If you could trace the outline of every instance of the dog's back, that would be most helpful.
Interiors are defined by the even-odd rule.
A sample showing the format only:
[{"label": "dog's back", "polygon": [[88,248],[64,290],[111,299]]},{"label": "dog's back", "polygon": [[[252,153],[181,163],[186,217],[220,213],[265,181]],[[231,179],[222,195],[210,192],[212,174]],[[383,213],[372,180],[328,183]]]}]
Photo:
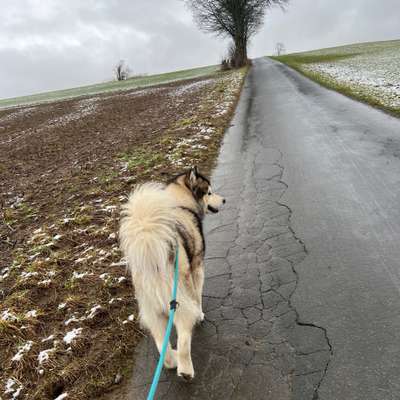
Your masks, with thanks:
[{"label": "dog's back", "polygon": [[129,198],[128,202],[123,206],[121,223],[119,235],[122,249],[127,260],[134,284],[138,301],[143,306],[151,300],[152,307],[156,307],[159,311],[168,305],[170,294],[170,278],[173,270],[171,257],[174,253],[176,246],[175,222],[174,209],[176,205],[174,198],[165,191],[163,184],[153,183],[146,183],[136,188]]},{"label": "dog's back", "polygon": [[120,230],[121,247],[128,260],[129,267],[134,278],[145,273],[148,277],[155,274],[167,275],[166,265],[171,249],[175,247],[175,218],[173,210],[176,205],[175,199],[165,191],[162,184],[152,182],[144,184],[136,188],[134,192],[130,195],[128,202],[123,206]]},{"label": "dog's back", "polygon": [[[127,260],[135,288],[135,292],[139,305],[141,317],[147,313],[161,313],[168,314],[168,308],[171,296],[176,246],[180,246],[179,266],[180,272],[180,281],[184,278],[185,273],[189,268],[187,255],[185,249],[180,243],[177,232],[181,212],[176,199],[166,190],[163,184],[151,182],[138,186],[130,196],[127,203],[123,206],[121,223],[119,232],[121,248]],[[178,291],[178,299],[183,300],[188,307],[193,304],[193,300],[187,290],[186,285],[181,284]]]}]

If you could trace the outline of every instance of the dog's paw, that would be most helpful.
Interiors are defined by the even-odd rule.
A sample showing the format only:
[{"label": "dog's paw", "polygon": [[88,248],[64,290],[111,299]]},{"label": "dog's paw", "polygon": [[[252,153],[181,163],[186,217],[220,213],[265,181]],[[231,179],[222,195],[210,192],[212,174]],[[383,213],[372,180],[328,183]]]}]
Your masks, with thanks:
[{"label": "dog's paw", "polygon": [[189,382],[193,380],[194,376],[187,374],[181,373],[183,374],[177,375],[181,378],[186,382]]},{"label": "dog's paw", "polygon": [[205,315],[202,311],[200,315],[199,321],[202,322],[205,320]]},{"label": "dog's paw", "polygon": [[164,362],[164,365],[166,369],[173,369],[177,368],[177,351],[175,350],[170,350],[166,355]]},{"label": "dog's paw", "polygon": [[178,365],[177,376],[188,382],[189,381],[191,381],[194,377],[194,371],[193,366],[190,362],[190,365],[185,365],[184,367],[180,365]]}]

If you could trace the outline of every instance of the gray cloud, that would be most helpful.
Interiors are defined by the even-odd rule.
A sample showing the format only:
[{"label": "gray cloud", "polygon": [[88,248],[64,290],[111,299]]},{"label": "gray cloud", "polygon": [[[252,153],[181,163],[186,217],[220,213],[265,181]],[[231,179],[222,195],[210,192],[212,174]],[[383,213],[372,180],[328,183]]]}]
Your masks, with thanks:
[{"label": "gray cloud", "polygon": [[[226,41],[204,34],[196,28],[188,11],[181,0],[68,0],[3,0],[0,18],[0,98],[22,95],[37,92],[76,86],[112,79],[112,68],[119,59],[125,59],[135,73],[154,73],[218,63],[226,49]],[[278,9],[270,10],[267,15],[265,25],[251,43],[250,53],[253,57],[272,53],[276,41],[283,41],[289,51],[297,51],[360,41],[382,40],[400,37],[398,18],[400,14],[400,3],[396,0],[341,0],[326,2],[311,0],[293,0],[286,13]]]},{"label": "gray cloud", "polygon": [[400,10],[400,2],[396,0],[343,0],[329,1],[303,0],[293,0],[285,13],[274,8],[267,16],[264,28],[255,39],[253,49],[255,54],[259,54],[263,45],[268,53],[273,53],[273,44],[280,40],[285,43],[288,51],[292,52],[322,48],[357,42],[400,39],[400,26],[399,22]]}]

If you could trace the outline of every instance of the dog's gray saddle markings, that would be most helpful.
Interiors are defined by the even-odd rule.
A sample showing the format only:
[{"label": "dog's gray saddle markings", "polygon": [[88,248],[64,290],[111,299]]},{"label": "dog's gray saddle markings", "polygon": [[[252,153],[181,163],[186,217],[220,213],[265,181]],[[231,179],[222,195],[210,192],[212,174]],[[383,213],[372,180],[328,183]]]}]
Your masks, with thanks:
[{"label": "dog's gray saddle markings", "polygon": [[[291,297],[297,287],[297,277],[295,267],[306,255],[305,247],[292,230],[290,224],[291,210],[279,201],[288,187],[282,180],[284,161],[278,149],[269,147],[267,132],[262,132],[252,115],[257,112],[257,98],[250,73],[236,113],[233,125],[227,133],[217,167],[212,180],[213,187],[226,198],[227,204],[219,214],[207,216],[205,227],[205,235],[207,244],[206,261],[206,278],[203,301],[206,321],[195,330],[192,346],[193,361],[196,375],[193,382],[189,384],[177,380],[175,371],[163,373],[158,392],[158,399],[238,399],[295,399],[308,400],[316,399],[319,385],[324,376],[331,352],[329,341],[323,328],[303,323],[291,303]],[[132,382],[126,399],[145,399],[158,357],[158,353],[150,337],[143,340],[137,351]]]}]

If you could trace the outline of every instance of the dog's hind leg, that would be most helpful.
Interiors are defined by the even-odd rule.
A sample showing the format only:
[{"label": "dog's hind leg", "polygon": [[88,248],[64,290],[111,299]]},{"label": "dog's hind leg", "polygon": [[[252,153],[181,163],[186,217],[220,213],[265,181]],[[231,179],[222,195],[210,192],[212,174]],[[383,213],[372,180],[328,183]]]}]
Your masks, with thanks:
[{"label": "dog's hind leg", "polygon": [[202,308],[202,297],[204,281],[204,264],[202,260],[200,263],[193,268],[192,274],[195,291],[196,297],[196,301],[198,302],[200,309],[200,321],[204,321],[204,314]]},{"label": "dog's hind leg", "polygon": [[184,310],[182,306],[176,313],[176,317],[175,324],[177,332],[177,360],[178,364],[177,369],[177,375],[187,380],[191,380],[194,376],[194,370],[191,357],[191,349],[192,331],[197,319],[197,317],[188,310]]},{"label": "dog's hind leg", "polygon": [[[167,317],[161,314],[162,315],[152,315],[149,319],[149,316],[146,317],[144,321],[142,317],[142,322],[150,331],[154,339],[159,352],[161,352],[163,342],[167,324]],[[177,367],[177,354],[176,350],[173,350],[169,342],[164,362],[164,366],[168,369],[173,369]]]}]

